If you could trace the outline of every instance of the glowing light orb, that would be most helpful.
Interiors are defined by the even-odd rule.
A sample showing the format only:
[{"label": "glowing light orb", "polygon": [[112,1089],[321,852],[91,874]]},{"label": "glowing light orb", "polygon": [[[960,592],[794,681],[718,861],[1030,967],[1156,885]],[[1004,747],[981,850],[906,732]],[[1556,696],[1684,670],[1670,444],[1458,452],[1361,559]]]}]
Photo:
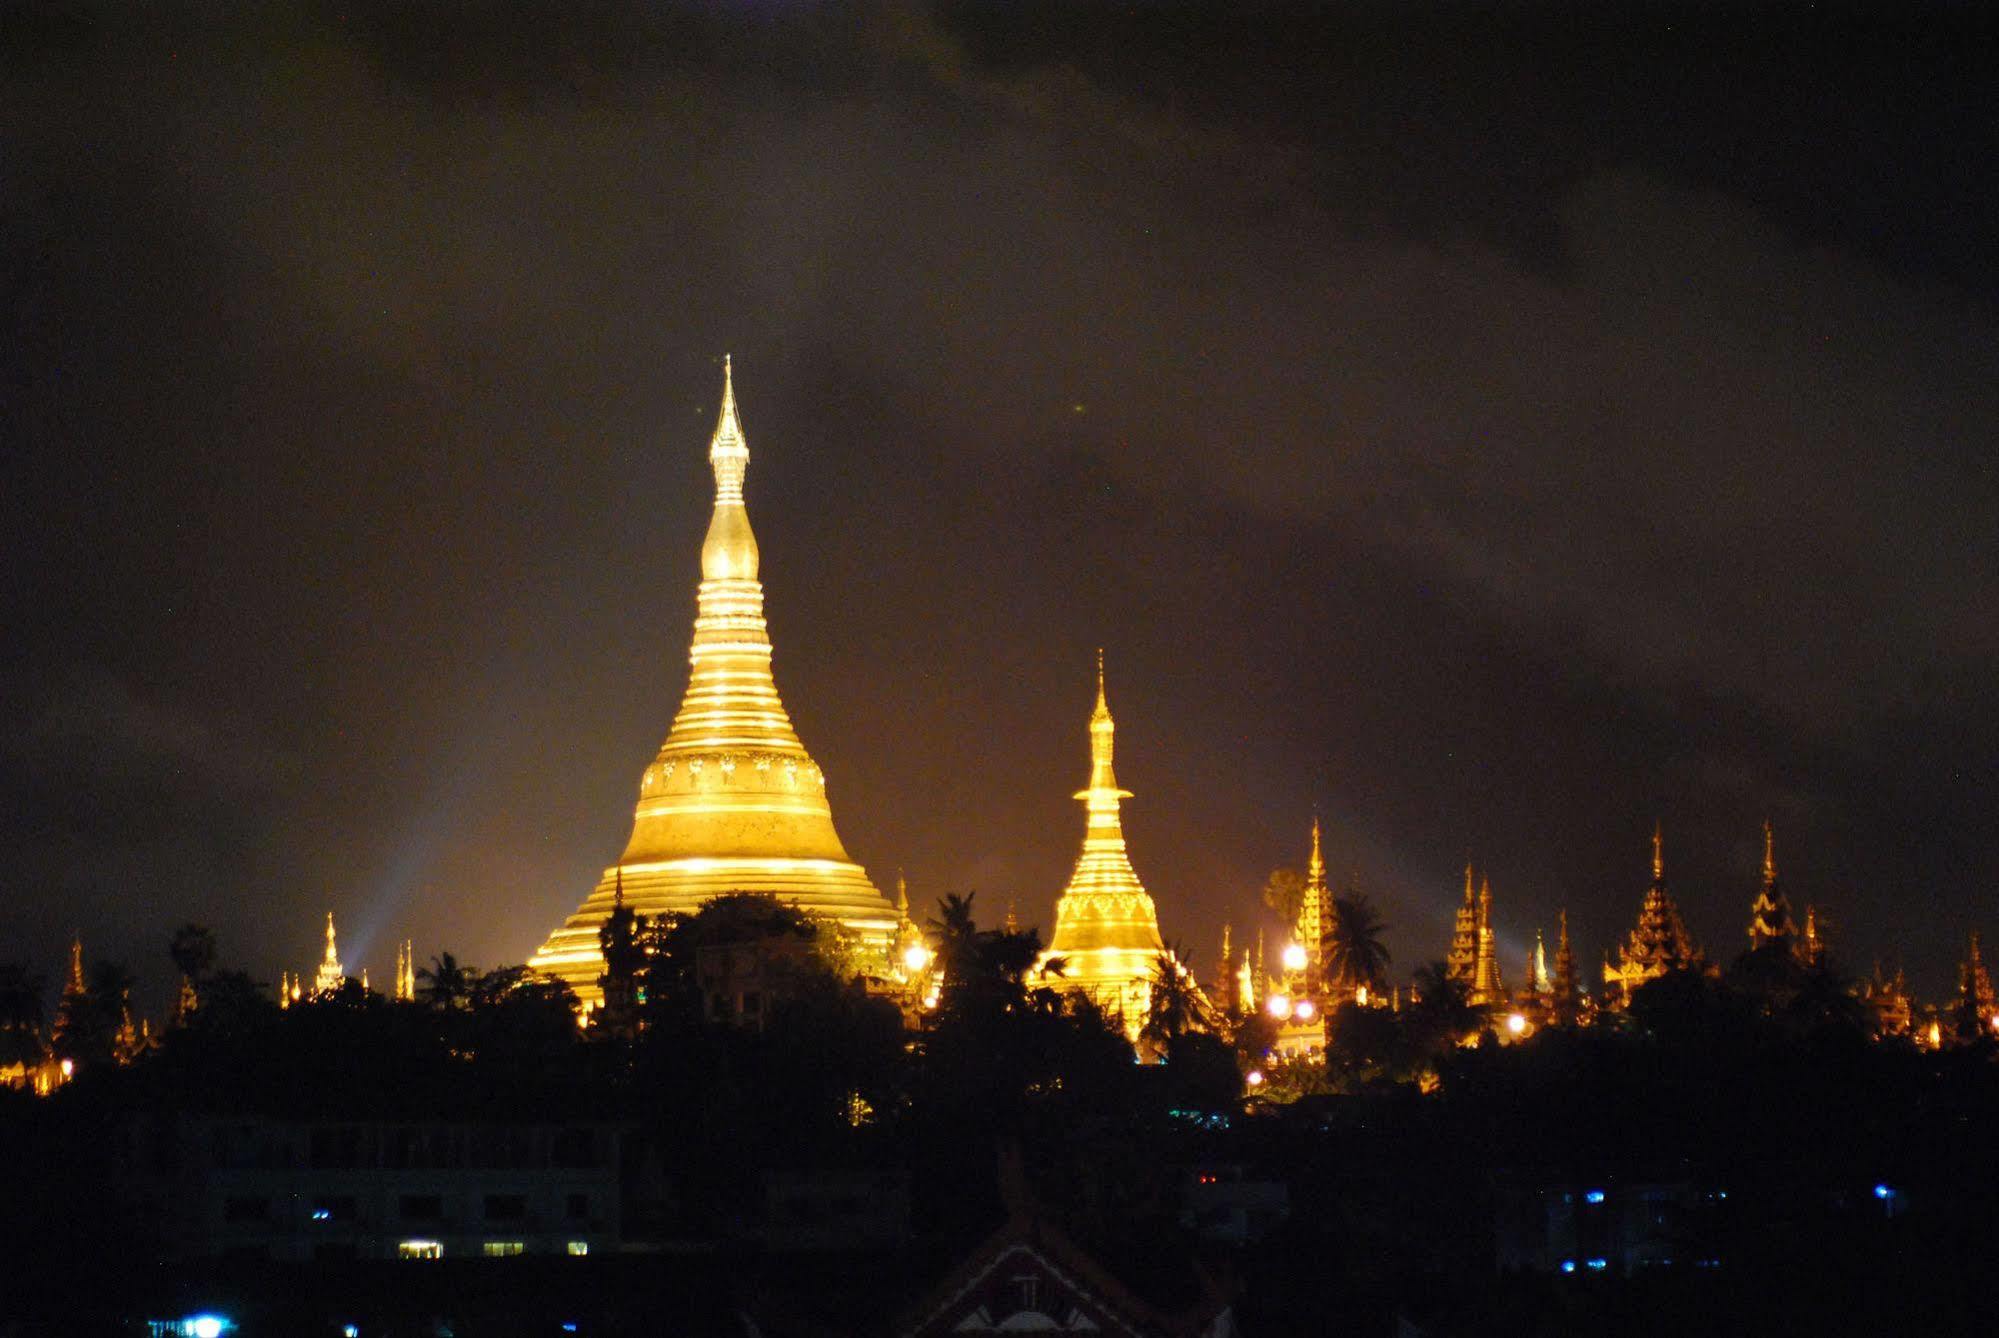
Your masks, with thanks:
[{"label": "glowing light orb", "polygon": [[1287,971],[1299,971],[1304,969],[1307,964],[1307,954],[1304,947],[1295,943],[1286,945],[1282,953],[1282,964]]},{"label": "glowing light orb", "polygon": [[1266,1010],[1272,1017],[1282,1020],[1291,1016],[1293,1009],[1292,1002],[1288,996],[1278,993],[1270,996],[1266,1003]]},{"label": "glowing light orb", "polygon": [[1516,1012],[1509,1015],[1506,1019],[1506,1026],[1508,1031],[1515,1036],[1523,1035],[1527,1028],[1527,1020],[1523,1014]]},{"label": "glowing light orb", "polygon": [[1316,1013],[1315,1005],[1308,999],[1297,1001],[1293,1013],[1296,1018],[1303,1021],[1309,1021]]},{"label": "glowing light orb", "polygon": [[1246,1074],[1245,1079],[1247,1085],[1253,1088],[1262,1085],[1264,1081],[1264,1074],[1259,1070],[1251,1070]]},{"label": "glowing light orb", "polygon": [[929,964],[933,955],[925,945],[913,944],[904,951],[902,960],[905,967],[910,973],[921,973]]}]

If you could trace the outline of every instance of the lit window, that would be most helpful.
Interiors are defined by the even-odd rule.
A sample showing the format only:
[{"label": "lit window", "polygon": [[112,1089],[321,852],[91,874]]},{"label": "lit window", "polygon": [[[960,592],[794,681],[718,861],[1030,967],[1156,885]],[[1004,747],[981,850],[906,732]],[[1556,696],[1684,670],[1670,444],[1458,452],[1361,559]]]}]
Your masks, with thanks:
[{"label": "lit window", "polygon": [[398,1257],[405,1259],[442,1259],[443,1249],[441,1242],[425,1239],[410,1239],[402,1241],[398,1244]]},{"label": "lit window", "polygon": [[489,1258],[512,1257],[524,1254],[524,1242],[517,1240],[487,1241],[483,1243],[483,1254]]},{"label": "lit window", "polygon": [[579,1240],[572,1240],[567,1242],[567,1254],[571,1256],[586,1256],[589,1252],[589,1245],[587,1241]]}]

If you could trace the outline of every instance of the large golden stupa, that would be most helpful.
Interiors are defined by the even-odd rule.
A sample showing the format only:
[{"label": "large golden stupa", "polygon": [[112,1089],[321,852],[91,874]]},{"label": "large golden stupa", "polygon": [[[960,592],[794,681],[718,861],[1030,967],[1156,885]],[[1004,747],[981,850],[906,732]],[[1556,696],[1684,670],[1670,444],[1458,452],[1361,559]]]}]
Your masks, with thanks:
[{"label": "large golden stupa", "polygon": [[1108,706],[1100,653],[1097,699],[1089,725],[1092,763],[1089,785],[1073,797],[1085,803],[1087,818],[1082,852],[1056,907],[1056,924],[1042,963],[1058,958],[1065,962],[1063,976],[1047,983],[1087,994],[1108,1013],[1122,1018],[1128,1032],[1135,1035],[1150,1010],[1150,988],[1164,947],[1153,902],[1130,864],[1121,823],[1121,801],[1132,794],[1119,788],[1113,769],[1114,723]]},{"label": "large golden stupa", "polygon": [[758,549],[742,498],[748,455],[726,358],[721,414],[708,453],[717,486],[713,516],[702,549],[702,573],[686,694],[658,756],[642,775],[632,837],[618,863],[605,870],[594,891],[529,962],[534,969],[565,979],[587,1003],[601,998],[599,932],[619,896],[638,913],[690,912],[718,894],[734,891],[770,893],[811,913],[836,919],[869,943],[885,948],[897,928],[898,913],[846,852],[833,824],[822,774],[793,729],[771,674],[772,649],[764,616]]}]

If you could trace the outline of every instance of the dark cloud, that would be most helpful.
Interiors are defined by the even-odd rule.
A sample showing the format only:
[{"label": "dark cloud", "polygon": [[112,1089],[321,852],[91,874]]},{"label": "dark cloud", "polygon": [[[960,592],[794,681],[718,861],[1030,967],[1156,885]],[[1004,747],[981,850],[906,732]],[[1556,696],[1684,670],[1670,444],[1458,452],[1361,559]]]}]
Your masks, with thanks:
[{"label": "dark cloud", "polygon": [[[1513,19],[1498,40],[1465,16],[1401,28],[1381,18],[1259,16],[1223,41],[1190,11],[1139,35],[1114,18],[830,8],[723,15],[606,7],[593,16],[361,8],[222,25],[170,17],[139,33],[106,21],[16,48],[6,79],[8,533],[10,791],[51,826],[13,825],[6,954],[48,959],[71,919],[118,923],[136,944],[204,915],[263,972],[306,961],[329,904],[378,962],[390,936],[488,961],[523,957],[617,850],[637,777],[680,691],[720,351],[737,354],[781,686],[831,785],[847,843],[884,883],[904,865],[919,896],[970,885],[1041,918],[1073,855],[1091,648],[1109,648],[1135,858],[1173,934],[1203,948],[1323,812],[1334,862],[1384,897],[1404,963],[1437,955],[1464,855],[1491,865],[1509,952],[1567,903],[1587,953],[1629,924],[1658,815],[1698,933],[1732,952],[1768,813],[1795,893],[1832,902],[1856,952],[1899,951],[1937,984],[1999,852],[1983,819],[1995,778],[1994,315],[1931,139],[1959,123],[1927,92],[1875,133],[1913,145],[1900,171],[1838,149],[1847,114],[1771,180],[1745,170],[1794,139],[1798,110],[1857,67],[1822,33],[1790,80],[1727,47],[1728,88],[1669,42],[1660,86],[1617,92],[1650,39]],[[145,899],[123,899],[133,861],[169,871]],[[1907,77],[1956,70],[1926,39]],[[1894,84],[1860,80],[1857,106],[1882,106]]]}]

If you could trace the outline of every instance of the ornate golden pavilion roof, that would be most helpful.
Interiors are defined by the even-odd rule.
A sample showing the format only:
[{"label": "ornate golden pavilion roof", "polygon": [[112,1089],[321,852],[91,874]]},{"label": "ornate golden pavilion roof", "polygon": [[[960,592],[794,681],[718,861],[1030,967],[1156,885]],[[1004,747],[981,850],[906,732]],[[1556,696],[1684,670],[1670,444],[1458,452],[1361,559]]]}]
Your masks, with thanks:
[{"label": "ornate golden pavilion roof", "polygon": [[768,892],[809,912],[835,919],[884,948],[897,928],[898,913],[846,852],[833,825],[822,772],[801,743],[782,704],[771,670],[772,648],[764,615],[759,552],[743,501],[743,486],[749,453],[736,406],[729,363],[725,357],[724,394],[708,457],[716,480],[714,510],[701,553],[702,568],[686,692],[664,744],[642,776],[632,835],[618,863],[608,868],[576,914],[545,943],[529,964],[568,981],[585,1001],[597,999],[602,964],[597,937],[621,884],[626,902],[641,915],[692,911],[716,895],[732,891]]},{"label": "ornate golden pavilion roof", "polygon": [[1131,866],[1121,825],[1121,801],[1132,793],[1119,788],[1113,769],[1114,723],[1108,707],[1100,652],[1096,704],[1089,725],[1092,762],[1089,786],[1074,795],[1086,805],[1086,829],[1081,855],[1057,903],[1055,928],[1043,960],[1063,958],[1067,966],[1059,986],[1088,993],[1108,1010],[1122,1014],[1133,1029],[1149,1008],[1149,991],[1158,957],[1164,950],[1153,902]]}]

